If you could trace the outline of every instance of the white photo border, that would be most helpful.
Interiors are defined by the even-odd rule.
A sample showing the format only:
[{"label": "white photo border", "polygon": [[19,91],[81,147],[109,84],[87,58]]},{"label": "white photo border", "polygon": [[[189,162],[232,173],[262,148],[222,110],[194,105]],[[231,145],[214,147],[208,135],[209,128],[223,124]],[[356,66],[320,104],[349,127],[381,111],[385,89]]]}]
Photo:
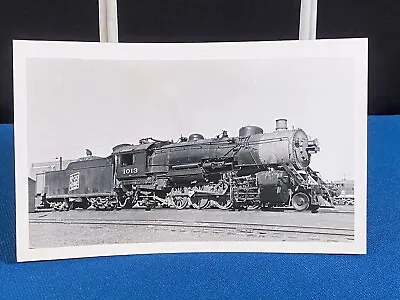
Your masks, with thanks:
[{"label": "white photo border", "polygon": [[[175,43],[147,43],[143,44],[80,42],[29,41],[23,40],[13,41],[14,114],[16,216],[16,252],[17,262],[121,255],[138,254],[165,253],[235,252],[301,253],[350,254],[367,254],[367,101],[368,61],[368,38],[355,38],[353,39],[334,39],[307,41],[228,42],[214,43],[191,43],[185,44]],[[186,242],[118,244],[33,249],[29,248],[28,178],[27,159],[27,107],[26,62],[28,58],[71,58],[87,60],[178,60],[255,59],[306,58],[333,58],[345,57],[353,59],[355,88],[354,101],[354,135],[355,149],[354,155],[355,185],[354,228],[355,236],[353,242],[336,243],[318,242],[274,242],[268,241],[254,242]]]}]

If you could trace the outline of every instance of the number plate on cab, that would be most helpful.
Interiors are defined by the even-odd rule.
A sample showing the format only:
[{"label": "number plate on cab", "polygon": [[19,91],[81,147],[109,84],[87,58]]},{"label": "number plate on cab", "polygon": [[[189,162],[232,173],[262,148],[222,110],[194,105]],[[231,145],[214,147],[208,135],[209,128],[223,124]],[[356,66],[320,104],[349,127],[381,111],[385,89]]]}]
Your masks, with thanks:
[{"label": "number plate on cab", "polygon": [[138,173],[138,168],[134,167],[126,167],[128,168],[124,168],[123,171],[123,175],[133,175]]}]

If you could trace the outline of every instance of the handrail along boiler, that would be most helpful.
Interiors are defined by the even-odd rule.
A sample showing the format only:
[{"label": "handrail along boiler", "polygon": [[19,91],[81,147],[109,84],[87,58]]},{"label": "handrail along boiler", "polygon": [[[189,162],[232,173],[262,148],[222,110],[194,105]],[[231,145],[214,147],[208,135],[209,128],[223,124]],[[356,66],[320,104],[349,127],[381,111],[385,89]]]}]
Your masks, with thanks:
[{"label": "handrail along boiler", "polygon": [[181,137],[177,142],[156,140],[152,138],[141,139],[137,145],[123,144],[115,146],[110,156],[105,158],[89,156],[70,163],[66,170],[45,172],[45,186],[42,194],[44,203],[67,203],[69,208],[79,206],[86,208],[91,205],[99,209],[129,208],[138,203],[150,209],[160,205],[182,209],[187,207],[206,208],[213,205],[222,209],[235,208],[253,209],[261,207],[292,206],[299,211],[333,205],[328,187],[317,173],[310,168],[311,156],[320,151],[318,140],[309,138],[303,129],[287,129],[287,119],[278,119],[274,131],[265,133],[262,128],[255,126],[247,126],[240,128],[238,137],[230,137],[225,131],[213,138],[206,139],[200,134],[192,134],[187,138]]}]

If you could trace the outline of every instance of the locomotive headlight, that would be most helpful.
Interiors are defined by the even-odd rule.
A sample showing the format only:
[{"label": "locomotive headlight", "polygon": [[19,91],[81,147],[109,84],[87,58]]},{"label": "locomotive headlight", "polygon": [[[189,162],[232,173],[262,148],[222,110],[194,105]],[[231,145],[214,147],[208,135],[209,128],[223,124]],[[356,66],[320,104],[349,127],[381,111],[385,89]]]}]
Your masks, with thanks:
[{"label": "locomotive headlight", "polygon": [[307,150],[309,153],[314,153],[314,154],[318,152],[320,150],[319,147],[319,143],[318,139],[315,139],[311,141],[308,141],[308,145]]},{"label": "locomotive headlight", "polygon": [[308,147],[319,147],[319,143],[318,139],[315,139],[311,141],[308,141]]}]

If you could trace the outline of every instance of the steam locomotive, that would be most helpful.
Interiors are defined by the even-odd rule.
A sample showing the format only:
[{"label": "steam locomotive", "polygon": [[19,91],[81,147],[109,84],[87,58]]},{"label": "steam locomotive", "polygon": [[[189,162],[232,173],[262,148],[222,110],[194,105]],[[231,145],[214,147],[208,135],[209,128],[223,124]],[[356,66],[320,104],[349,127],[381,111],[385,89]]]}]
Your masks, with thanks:
[{"label": "steam locomotive", "polygon": [[303,129],[287,129],[287,119],[277,119],[275,131],[264,133],[262,128],[255,126],[247,126],[240,128],[238,137],[232,137],[225,131],[213,138],[206,139],[200,134],[191,134],[188,138],[182,137],[177,141],[163,141],[150,138],[141,139],[137,145],[123,144],[115,146],[108,157],[86,156],[70,163],[65,170],[45,172],[43,190],[41,194],[43,205],[66,209],[94,207],[98,210],[107,210],[130,208],[137,204],[144,206],[148,210],[161,206],[182,209],[190,207],[202,209],[214,206],[223,209],[248,209],[290,206],[299,211],[308,209],[315,210],[322,206],[332,206],[332,198],[329,190],[317,172],[313,171],[310,167],[311,156],[320,151],[318,140],[309,138]]}]

